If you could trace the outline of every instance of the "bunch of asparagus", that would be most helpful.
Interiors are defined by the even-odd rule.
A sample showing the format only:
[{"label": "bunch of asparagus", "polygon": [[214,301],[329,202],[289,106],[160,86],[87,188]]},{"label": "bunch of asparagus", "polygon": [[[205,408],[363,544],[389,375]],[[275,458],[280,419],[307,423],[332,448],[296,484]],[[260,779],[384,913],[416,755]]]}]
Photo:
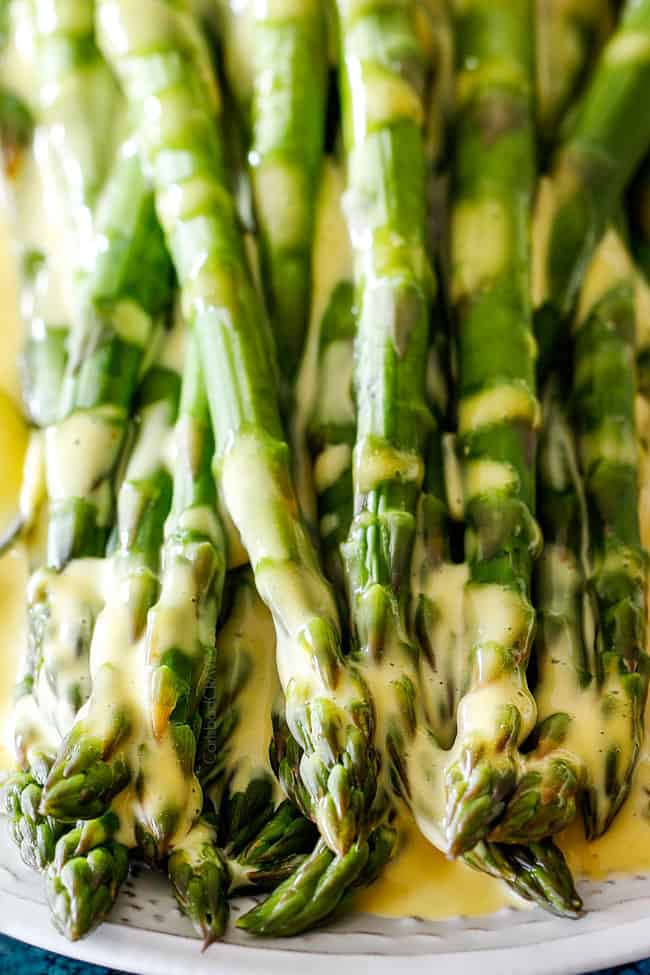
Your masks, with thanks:
[{"label": "bunch of asparagus", "polygon": [[[210,19],[186,0],[39,0],[27,8],[12,0],[7,37],[26,16],[36,44],[28,104],[7,88],[0,101],[7,196],[16,200],[16,236],[28,171],[35,168],[61,203],[70,261],[24,247],[25,406],[34,430],[19,513],[4,542],[30,546],[29,625],[13,720],[17,770],[3,785],[2,805],[24,862],[44,873],[54,921],[70,938],[81,937],[109,913],[134,856],[166,871],[181,908],[208,944],[227,929],[230,897],[245,889],[271,893],[237,924],[256,935],[291,936],[334,917],[399,854],[404,818],[412,816],[429,842],[551,912],[575,917],[583,907],[554,836],[581,813],[588,838],[604,833],[628,796],[643,737],[648,674],[646,623],[647,556],[640,536],[637,390],[646,395],[647,312],[639,193],[650,143],[650,123],[634,113],[650,78],[650,0],[580,5],[524,0],[278,0],[220,5]],[[123,119],[114,145],[102,120],[108,111]],[[65,329],[51,311],[56,290],[64,292]],[[578,715],[589,715],[595,734],[580,734]]]}]

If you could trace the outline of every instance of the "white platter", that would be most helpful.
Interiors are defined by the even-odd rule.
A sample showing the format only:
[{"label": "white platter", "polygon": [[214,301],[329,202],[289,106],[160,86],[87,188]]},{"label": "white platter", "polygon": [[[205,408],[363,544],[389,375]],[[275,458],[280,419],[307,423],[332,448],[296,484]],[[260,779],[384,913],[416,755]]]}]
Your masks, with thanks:
[{"label": "white platter", "polygon": [[[203,954],[188,922],[180,915],[164,880],[144,870],[128,880],[109,921],[86,940],[71,945],[53,930],[45,903],[42,878],[24,867],[9,839],[5,823],[0,826],[0,931],[29,943],[93,963],[145,975],[321,975],[355,975],[395,973],[473,975],[573,975],[650,955],[650,875],[621,877],[580,885],[588,913],[579,921],[559,921],[539,911],[503,910],[491,916],[434,923],[414,918],[386,919],[356,913],[328,929],[286,941],[262,941],[232,930],[227,938]],[[250,903],[234,904],[234,915]]]}]

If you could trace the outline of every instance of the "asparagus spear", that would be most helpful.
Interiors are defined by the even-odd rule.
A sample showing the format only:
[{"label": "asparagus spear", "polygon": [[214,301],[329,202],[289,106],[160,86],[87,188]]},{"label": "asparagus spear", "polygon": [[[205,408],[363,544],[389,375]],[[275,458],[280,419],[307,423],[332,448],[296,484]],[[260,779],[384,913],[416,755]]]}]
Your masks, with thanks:
[{"label": "asparagus spear", "polygon": [[485,837],[515,785],[517,749],[534,725],[535,705],[525,679],[534,623],[534,611],[529,598],[532,562],[540,547],[540,532],[534,517],[533,459],[540,410],[535,393],[535,366],[529,294],[529,223],[533,178],[531,11],[529,5],[471,0],[457,9],[458,107],[454,171],[455,199],[452,216],[452,291],[458,327],[459,390],[458,425],[464,484],[467,556],[470,576],[464,594],[473,665],[469,686],[458,707],[458,734],[445,771],[446,804],[445,833],[449,851],[458,856]]},{"label": "asparagus spear", "polygon": [[351,281],[341,280],[334,286],[320,324],[318,347],[318,393],[308,432],[310,453],[313,459],[313,477],[317,500],[319,528],[324,564],[327,576],[335,585],[337,592],[345,592],[345,577],[340,548],[348,534],[353,514],[352,453],[356,431],[355,407],[352,398],[352,370],[355,329],[354,306],[354,289]]},{"label": "asparagus spear", "polygon": [[50,158],[56,185],[63,190],[67,205],[67,215],[74,241],[73,250],[80,267],[92,252],[92,212],[100,192],[112,158],[116,128],[114,123],[119,107],[119,91],[109,69],[99,54],[94,33],[95,0],[35,0],[32,15],[36,44],[39,120],[47,133]]},{"label": "asparagus spear", "polygon": [[233,579],[233,603],[227,620],[218,635],[217,649],[202,703],[202,730],[199,738],[196,769],[204,791],[204,818],[174,850],[167,868],[181,906],[207,941],[222,936],[228,914],[227,898],[239,890],[272,888],[294,870],[315,844],[314,828],[289,801],[279,802],[278,789],[269,764],[268,750],[271,722],[271,702],[279,688],[275,668],[273,622],[254,586],[250,572],[240,570]]},{"label": "asparagus spear", "polygon": [[117,818],[111,812],[104,817],[81,824],[64,835],[57,842],[54,858],[46,873],[48,900],[54,925],[70,940],[78,940],[104,920],[113,906],[120,888],[128,872],[129,853],[127,847],[113,838],[118,826]]},{"label": "asparagus spear", "polygon": [[67,358],[68,326],[62,323],[50,320],[51,316],[46,314],[51,271],[46,253],[38,250],[28,249],[23,253],[21,263],[21,313],[26,325],[26,340],[23,354],[22,371],[23,398],[28,418],[37,428],[45,428],[55,421],[58,414],[59,400]]},{"label": "asparagus spear", "polygon": [[[265,320],[247,265],[225,174],[222,139],[214,117],[218,109],[217,93],[205,51],[185,5],[148,0],[144,8],[133,0],[100,0],[99,19],[103,49],[122,82],[135,118],[141,150],[152,172],[157,209],[177,271],[185,314],[197,335],[216,440],[216,460],[224,502],[250,556],[259,592],[273,613],[278,639],[278,666],[286,697],[290,727],[306,750],[301,773],[311,797],[311,814],[332,847],[345,851],[363,828],[366,809],[374,794],[375,772],[372,756],[372,713],[364,686],[341,656],[339,627],[333,596],[321,573],[316,554],[299,515],[278,410],[272,363],[268,362]],[[149,125],[151,106],[157,105],[165,126]],[[135,26],[144,20],[147,25],[146,39]]]},{"label": "asparagus spear", "polygon": [[46,756],[39,764],[33,756],[30,770],[17,772],[10,776],[3,785],[0,791],[0,811],[9,817],[11,835],[25,864],[33,869],[42,871],[51,863],[54,857],[56,843],[67,827],[52,818],[39,814],[39,809],[43,785],[50,766]]},{"label": "asparagus spear", "polygon": [[[255,886],[261,883],[263,867],[281,869],[283,862],[297,853],[309,851],[315,842],[312,824],[294,822],[298,817],[286,809],[269,761],[269,743],[272,733],[272,706],[279,692],[275,655],[275,638],[272,619],[257,591],[251,573],[241,569],[232,580],[232,604],[228,618],[217,637],[217,653],[202,704],[202,728],[197,757],[197,770],[204,792],[205,804],[204,815],[217,825],[219,843],[228,861],[232,876],[231,890],[249,886],[247,877],[259,872]],[[276,833],[281,824],[286,831],[283,836]]]},{"label": "asparagus spear", "polygon": [[641,544],[638,507],[638,461],[635,430],[635,372],[634,368],[635,296],[634,270],[620,242],[610,233],[603,241],[586,279],[576,324],[573,393],[581,468],[583,473],[591,539],[590,586],[597,622],[596,653],[592,674],[600,690],[602,714],[607,726],[608,745],[597,780],[592,782],[586,797],[585,823],[588,836],[597,836],[606,830],[628,793],[643,734],[643,718],[648,678],[646,643],[648,556]]},{"label": "asparagus spear", "polygon": [[277,937],[294,936],[335,916],[350,898],[356,888],[373,882],[395,850],[396,833],[389,825],[383,825],[372,831],[366,842],[354,844],[344,855],[335,856],[321,838],[314,849],[292,876],[286,879],[266,900],[238,919],[237,926],[254,934]]},{"label": "asparagus spear", "polygon": [[[413,627],[424,650],[424,682],[430,720],[437,741],[447,748],[453,742],[458,701],[464,696],[471,667],[470,654],[463,651],[463,616],[458,597],[466,584],[467,564],[453,564],[449,559],[448,536],[448,516],[442,470],[440,434],[436,432],[431,438],[425,483],[418,510],[418,531],[412,566]],[[549,840],[533,842],[536,833],[522,829],[520,838],[522,846],[516,847],[484,840],[463,855],[464,861],[474,868],[505,882],[519,895],[558,916],[574,917],[580,913],[582,905],[568,867],[560,850]],[[517,791],[508,803],[505,816],[515,809],[517,795]],[[570,815],[565,818],[566,823],[575,815],[575,800]],[[540,789],[540,799],[547,799],[546,790]],[[563,793],[560,798],[569,801]]]},{"label": "asparagus spear", "polygon": [[[535,747],[526,757],[520,770],[520,779],[502,818],[493,831],[493,838],[513,843],[525,838],[535,841],[562,829],[574,818],[586,780],[580,745],[571,734],[575,698],[584,700],[590,681],[590,666],[583,628],[583,608],[585,597],[585,582],[582,559],[584,516],[576,453],[561,394],[562,376],[556,372],[549,379],[544,390],[544,419],[538,466],[538,493],[539,517],[545,540],[545,547],[535,572],[535,603],[538,613],[535,650],[538,673],[536,696],[538,711]],[[587,708],[598,710],[598,702],[589,695]]]},{"label": "asparagus spear", "polygon": [[[648,669],[645,649],[647,558],[639,538],[633,366],[636,282],[633,268],[618,237],[610,230],[596,252],[585,282],[578,316],[573,381],[573,406],[577,440],[575,447],[557,390],[560,378],[549,383],[545,441],[540,469],[540,505],[547,545],[537,578],[541,623],[538,638],[539,680],[536,692],[540,719],[535,750],[527,757],[526,770],[495,837],[509,841],[556,832],[572,819],[579,799],[588,837],[598,836],[608,828],[628,793],[641,742]],[[595,615],[595,628],[583,626],[585,599],[589,618]]]},{"label": "asparagus spear", "polygon": [[612,0],[535,0],[537,128],[544,148],[548,149],[557,139],[558,129],[582,90],[601,49],[613,26]]},{"label": "asparagus spear", "polygon": [[48,531],[48,564],[59,570],[82,551],[102,554],[113,518],[114,499],[113,480],[125,441],[133,396],[160,319],[169,308],[171,296],[171,267],[153,205],[153,199],[133,144],[126,142],[112,172],[96,217],[96,260],[87,284],[88,300],[83,302],[80,318],[70,337],[68,361],[59,403],[58,422],[48,429],[46,463],[50,504]]},{"label": "asparagus spear", "polygon": [[424,444],[430,419],[424,400],[429,301],[433,286],[425,245],[425,159],[422,133],[424,68],[415,28],[415,6],[407,4],[390,11],[379,5],[340,4],[343,121],[348,167],[348,218],[354,258],[358,308],[355,383],[358,414],[353,466],[354,517],[344,551],[355,640],[362,656],[380,657],[393,627],[398,641],[407,644],[403,617],[412,544],[417,495],[422,481]]},{"label": "asparagus spear", "polygon": [[[225,539],[216,508],[216,491],[211,469],[213,445],[204,383],[195,342],[191,336],[186,348],[179,414],[175,432],[175,463],[172,509],[166,525],[159,598],[149,611],[144,651],[147,669],[147,714],[154,740],[144,745],[159,784],[152,802],[141,809],[141,828],[150,858],[161,859],[174,838],[179,839],[190,823],[184,821],[196,782],[193,771],[196,740],[197,711],[214,654],[214,636],[221,603],[226,563]],[[154,768],[157,762],[178,764],[181,780],[166,778],[164,787]],[[170,736],[176,751],[165,756],[164,737]]]},{"label": "asparagus spear", "polygon": [[216,844],[216,830],[206,822],[202,820],[197,823],[180,844],[176,846],[168,862],[168,874],[181,911],[189,917],[200,935],[204,938],[204,949],[223,934],[227,925],[229,911],[227,897],[230,878],[227,864]]},{"label": "asparagus spear", "polygon": [[310,262],[316,198],[325,130],[327,55],[324,5],[317,0],[300,0],[288,6],[281,4],[255,5],[251,41],[253,52],[250,160],[254,207],[259,229],[263,276],[280,366],[287,379],[292,380],[299,361],[309,311],[311,278]]},{"label": "asparagus spear", "polygon": [[214,651],[214,634],[221,601],[225,570],[225,542],[216,510],[216,494],[210,464],[214,450],[204,383],[195,342],[189,342],[186,350],[179,413],[175,434],[175,464],[172,509],[167,523],[160,598],[149,614],[147,638],[147,660],[150,668],[149,693],[152,727],[156,737],[160,738],[170,720],[177,724],[192,724]]},{"label": "asparagus spear", "polygon": [[549,839],[539,842],[528,843],[524,846],[494,843],[482,841],[464,856],[464,861],[474,868],[498,879],[505,880],[515,893],[527,900],[560,917],[577,918],[582,914],[582,901],[575,889],[573,880],[560,849]]},{"label": "asparagus spear", "polygon": [[650,123],[645,116],[638,118],[638,107],[650,82],[650,59],[646,56],[650,37],[650,0],[628,0],[616,30],[602,52],[601,58],[568,132],[556,152],[552,166],[550,183],[538,198],[538,207],[545,227],[543,245],[536,261],[536,302],[537,332],[540,349],[540,367],[543,373],[549,366],[563,325],[574,309],[582,279],[590,259],[617,205],[622,191],[650,144]]},{"label": "asparagus spear", "polygon": [[[386,752],[385,773],[403,768],[405,751],[422,717],[417,651],[408,634],[405,617],[417,498],[422,481],[425,438],[431,419],[424,400],[428,312],[433,282],[426,251],[425,224],[425,157],[423,137],[424,60],[417,36],[415,3],[388,10],[381,5],[339,4],[343,122],[348,169],[348,221],[354,257],[358,312],[355,383],[358,413],[353,465],[354,516],[343,552],[356,657],[369,686],[375,689],[380,749]],[[388,795],[388,778],[377,795],[379,807],[385,807]],[[358,844],[354,849],[360,858],[364,848]],[[400,177],[408,169],[409,181]]]},{"label": "asparagus spear", "polygon": [[[283,937],[298,934],[332,918],[342,910],[358,888],[370,885],[375,881],[396,850],[399,835],[392,824],[393,812],[382,790],[372,810],[374,818],[367,840],[355,843],[345,854],[332,854],[321,837],[307,857],[302,857],[295,867],[266,899],[238,920],[237,925],[254,934]],[[274,767],[285,791],[300,808],[305,805],[304,789],[298,774],[301,756],[301,748],[292,736],[282,712],[276,710],[274,714],[274,729],[271,752]]]},{"label": "asparagus spear", "polygon": [[141,421],[139,439],[131,456],[118,500],[117,531],[118,547],[110,559],[104,586],[105,605],[96,622],[90,652],[92,694],[60,747],[54,764],[46,782],[41,805],[42,812],[64,820],[93,819],[106,811],[111,799],[127,785],[135,771],[129,749],[130,740],[137,740],[139,714],[133,662],[138,642],[143,635],[147,612],[157,597],[157,566],[165,516],[168,512],[171,492],[170,477],[160,461],[161,441],[175,420],[179,382],[175,372],[160,366],[152,368],[143,381],[138,404]]}]

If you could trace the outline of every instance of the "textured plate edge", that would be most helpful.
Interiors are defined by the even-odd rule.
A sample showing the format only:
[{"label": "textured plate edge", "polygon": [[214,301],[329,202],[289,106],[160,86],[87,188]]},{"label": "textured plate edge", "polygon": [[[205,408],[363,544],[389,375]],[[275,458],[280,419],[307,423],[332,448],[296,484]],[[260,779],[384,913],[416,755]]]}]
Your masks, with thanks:
[{"label": "textured plate edge", "polygon": [[53,930],[46,906],[5,893],[0,914],[0,932],[32,945],[88,962],[143,975],[189,975],[215,975],[303,975],[307,967],[311,975],[329,975],[336,967],[337,975],[356,975],[371,968],[375,975],[394,973],[398,967],[416,975],[429,975],[433,969],[453,975],[573,975],[638,959],[650,953],[650,929],[646,918],[592,932],[570,936],[558,940],[499,949],[418,956],[344,955],[331,956],[298,950],[282,951],[238,945],[215,944],[203,955],[196,940],[130,928],[109,922],[87,939],[71,944]]}]

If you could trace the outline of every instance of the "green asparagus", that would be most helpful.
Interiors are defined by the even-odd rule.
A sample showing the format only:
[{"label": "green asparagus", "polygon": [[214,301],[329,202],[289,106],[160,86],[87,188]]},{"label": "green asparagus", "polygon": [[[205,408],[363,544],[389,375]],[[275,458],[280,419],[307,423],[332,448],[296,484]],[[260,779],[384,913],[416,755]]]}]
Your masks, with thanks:
[{"label": "green asparagus", "polygon": [[542,246],[536,258],[535,295],[538,340],[540,347],[540,369],[544,374],[553,358],[555,347],[576,304],[581,283],[588,264],[618,204],[621,193],[650,144],[650,120],[638,110],[650,82],[650,0],[628,0],[617,28],[603,51],[593,77],[580,103],[567,133],[555,154],[548,183],[539,194],[537,203],[544,229]]},{"label": "green asparagus", "polygon": [[[582,560],[584,514],[576,451],[561,395],[562,375],[556,372],[549,378],[544,392],[543,433],[540,443],[537,494],[540,523],[545,539],[545,547],[535,571],[535,603],[538,613],[535,649],[538,678],[536,693],[538,708],[538,725],[534,734],[535,746],[522,763],[519,781],[502,818],[493,831],[492,838],[512,842],[540,839],[562,829],[575,818],[585,781],[585,767],[571,730],[576,728],[572,714],[576,699],[583,700],[590,681],[590,667],[583,629],[585,582]],[[598,703],[589,696],[587,707],[598,709]]]},{"label": "green asparagus", "polygon": [[[635,272],[619,238],[610,230],[595,253],[580,299],[573,366],[573,423],[577,432],[575,446],[557,388],[562,379],[557,377],[549,382],[545,420],[546,431],[540,466],[540,511],[547,544],[537,577],[540,624],[537,643],[539,678],[536,694],[540,721],[535,734],[535,749],[527,756],[526,769],[494,838],[516,841],[521,837],[533,838],[557,831],[571,820],[580,804],[588,837],[600,836],[610,825],[628,793],[643,734],[643,713],[647,689],[646,620],[647,556],[640,543],[634,399]],[[593,623],[586,631],[582,620],[586,610]]]},{"label": "green asparagus", "polygon": [[251,572],[241,569],[232,580],[232,604],[228,618],[218,634],[216,659],[211,671],[201,708],[202,727],[197,756],[197,773],[204,791],[204,815],[217,826],[219,844],[231,870],[231,889],[261,885],[265,873],[270,883],[274,871],[285,872],[295,854],[309,852],[315,842],[313,826],[299,817],[281,797],[269,760],[269,743],[272,733],[272,708],[279,691],[275,660],[275,638],[271,616],[257,593]]},{"label": "green asparagus", "polygon": [[117,825],[110,815],[100,820],[95,820],[81,825],[62,836],[57,843],[54,858],[47,871],[47,895],[54,924],[70,941],[79,939],[104,920],[112,908],[120,888],[128,873],[128,849],[113,837]]},{"label": "green asparagus", "polygon": [[543,148],[548,150],[557,139],[558,131],[582,90],[599,53],[613,26],[613,6],[610,0],[535,0],[536,64],[536,100],[538,132]]},{"label": "green asparagus", "polygon": [[341,41],[343,122],[348,168],[348,220],[353,250],[358,309],[355,384],[358,415],[353,467],[354,517],[344,551],[355,643],[363,656],[380,658],[392,631],[399,643],[407,644],[404,616],[417,496],[422,481],[424,444],[430,420],[424,399],[428,312],[433,283],[425,246],[425,159],[422,133],[424,66],[415,28],[415,6],[409,3],[391,10],[382,5],[340,4],[339,8]]},{"label": "green asparagus", "polygon": [[603,241],[590,268],[581,296],[575,335],[573,394],[580,462],[584,480],[590,534],[589,587],[598,629],[592,673],[601,693],[601,713],[607,728],[607,746],[598,778],[587,791],[585,821],[588,836],[596,836],[605,831],[627,795],[641,745],[649,663],[646,648],[648,555],[641,545],[638,502],[638,462],[635,425],[635,341],[634,271],[620,242],[611,232]]},{"label": "green asparagus", "polygon": [[291,382],[298,364],[309,313],[311,277],[310,260],[316,198],[325,131],[327,49],[324,5],[318,0],[300,0],[287,4],[281,1],[254,7],[251,43],[253,51],[250,162],[255,215],[258,223],[262,270],[280,367]]},{"label": "green asparagus", "polygon": [[216,830],[205,821],[199,821],[174,850],[168,861],[168,874],[181,911],[188,916],[203,939],[205,948],[224,933],[229,915],[227,897],[230,880],[228,866],[216,844]]},{"label": "green asparagus", "polygon": [[494,843],[482,841],[464,856],[464,860],[475,869],[506,882],[515,893],[527,900],[560,917],[576,918],[582,914],[582,901],[576,891],[572,877],[560,850],[549,839],[524,846]]},{"label": "green asparagus", "polygon": [[[160,318],[168,311],[171,295],[171,265],[154,211],[152,194],[149,190],[134,145],[127,143],[113,170],[97,213],[96,262],[84,287],[90,297],[82,303],[79,321],[71,331],[68,360],[59,403],[58,422],[48,429],[46,464],[50,503],[48,531],[48,563],[58,571],[82,550],[89,554],[102,554],[113,518],[114,498],[113,482],[127,434],[132,400]],[[74,446],[83,449],[83,457],[78,459]]]},{"label": "green asparagus", "polygon": [[257,935],[284,937],[296,935],[332,918],[358,887],[367,886],[375,880],[395,850],[396,832],[390,825],[381,825],[371,832],[366,842],[354,844],[344,855],[334,855],[321,838],[312,852],[291,876],[284,881],[266,900],[238,919],[237,926]]},{"label": "green asparagus", "polygon": [[197,712],[215,649],[215,631],[221,603],[226,563],[225,539],[216,508],[216,491],[211,469],[213,443],[204,384],[196,346],[191,335],[186,348],[178,421],[175,430],[175,463],[172,508],[166,526],[166,541],[163,549],[160,594],[148,616],[145,650],[148,678],[147,698],[149,717],[155,742],[145,746],[154,760],[178,760],[175,755],[157,754],[168,731],[182,760],[178,767],[185,770],[186,787],[179,790],[177,780],[170,782],[156,804],[160,809],[144,812],[145,829],[158,857],[163,855],[182,824],[194,781],[193,773]]},{"label": "green asparagus", "polygon": [[116,533],[118,545],[108,564],[104,588],[105,604],[96,622],[90,652],[92,692],[88,702],[59,748],[56,760],[46,782],[41,807],[43,812],[63,820],[92,819],[106,811],[112,797],[127,785],[135,771],[129,749],[131,738],[137,740],[138,709],[133,697],[135,691],[132,659],[144,631],[147,613],[157,596],[157,569],[164,524],[171,498],[170,477],[160,460],[161,439],[175,421],[179,386],[177,373],[162,367],[154,367],[146,376],[141,388],[138,407],[141,418],[140,435],[130,459],[119,495]]},{"label": "green asparagus", "polygon": [[195,767],[204,792],[204,818],[173,851],[167,868],[178,895],[179,905],[206,938],[220,937],[228,916],[227,898],[236,892],[249,889],[264,890],[275,886],[296,868],[315,844],[314,828],[288,800],[278,804],[277,787],[268,763],[271,701],[278,689],[275,671],[273,621],[255,589],[251,574],[242,569],[232,582],[234,589],[230,613],[218,636],[216,657],[212,664],[201,708],[202,724]]},{"label": "green asparagus", "polygon": [[540,411],[535,392],[535,357],[529,294],[529,230],[534,171],[534,139],[531,104],[532,72],[532,16],[529,4],[472,0],[457,7],[456,28],[458,40],[457,117],[454,176],[455,200],[452,216],[452,292],[458,328],[459,392],[458,421],[459,450],[462,463],[469,579],[465,591],[465,608],[472,660],[469,688],[458,705],[458,734],[446,768],[446,839],[450,853],[461,854],[485,837],[515,785],[517,748],[535,724],[535,704],[525,679],[534,625],[534,610],[530,600],[530,575],[542,539],[534,515],[533,459]]},{"label": "green asparagus", "polygon": [[112,159],[115,135],[120,128],[114,124],[119,107],[119,91],[112,75],[99,53],[95,39],[94,20],[95,0],[35,0],[32,10],[32,27],[36,40],[37,99],[40,122],[48,136],[48,154],[56,185],[63,191],[67,204],[66,213],[78,270],[92,253],[92,211],[97,201]]},{"label": "green asparagus", "polygon": [[[273,367],[269,360],[266,322],[249,271],[226,178],[219,127],[216,83],[194,21],[183,3],[147,0],[100,0],[99,17],[102,47],[123,85],[134,116],[140,147],[152,173],[157,209],[177,271],[185,315],[197,335],[216,440],[216,463],[223,500],[250,556],[259,592],[273,613],[278,639],[278,667],[286,698],[290,726],[305,750],[301,773],[312,798],[311,814],[333,848],[346,851],[364,828],[365,815],[376,785],[372,746],[372,709],[362,682],[342,658],[335,603],[300,515],[291,479],[289,457],[280,422]],[[147,23],[146,36],[136,25]]]},{"label": "green asparagus", "polygon": [[0,790],[0,811],[9,817],[11,836],[19,851],[22,859],[28,867],[42,871],[47,868],[54,858],[56,842],[65,830],[65,826],[50,817],[41,815],[39,809],[43,786],[49,767],[49,762],[46,757],[39,764],[33,755],[30,771],[15,773],[9,777]]}]

